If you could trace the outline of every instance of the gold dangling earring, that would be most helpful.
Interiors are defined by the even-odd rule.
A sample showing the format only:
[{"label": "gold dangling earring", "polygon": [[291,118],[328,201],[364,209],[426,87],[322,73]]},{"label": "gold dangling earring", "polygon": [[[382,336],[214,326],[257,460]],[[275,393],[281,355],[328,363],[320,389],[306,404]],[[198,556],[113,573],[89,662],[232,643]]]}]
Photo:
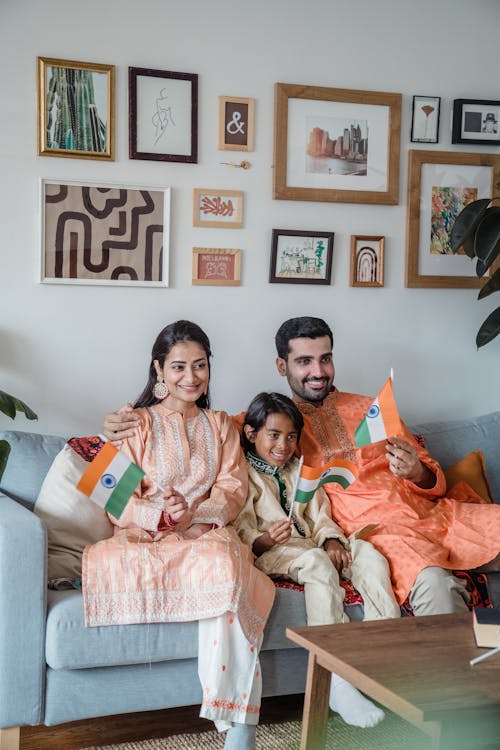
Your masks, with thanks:
[{"label": "gold dangling earring", "polygon": [[159,373],[157,376],[157,381],[154,386],[153,389],[154,396],[159,400],[163,400],[168,397],[169,393],[168,389],[166,385],[162,376]]}]

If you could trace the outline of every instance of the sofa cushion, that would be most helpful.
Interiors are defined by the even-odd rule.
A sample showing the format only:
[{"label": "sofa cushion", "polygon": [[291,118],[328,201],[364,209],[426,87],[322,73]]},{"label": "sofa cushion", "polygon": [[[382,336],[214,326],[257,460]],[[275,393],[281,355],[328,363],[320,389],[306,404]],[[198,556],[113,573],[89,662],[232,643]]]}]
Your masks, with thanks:
[{"label": "sofa cushion", "polygon": [[460,482],[465,482],[481,497],[488,502],[492,503],[491,492],[489,486],[484,459],[483,455],[481,451],[473,451],[460,461],[457,461],[445,470],[445,474],[447,485],[447,490],[449,490]]},{"label": "sofa cushion", "polygon": [[62,437],[18,431],[2,431],[0,435],[0,439],[6,440],[11,448],[6,468],[0,482],[0,490],[32,510],[45,476],[49,469],[55,457],[66,441]]},{"label": "sofa cushion", "polygon": [[113,527],[105,511],[76,488],[82,473],[81,466],[82,460],[69,445],[65,444],[54,460],[46,476],[35,504],[34,511],[46,523],[48,534],[48,573],[49,585],[56,586],[64,579],[70,580],[81,577],[83,551],[86,546],[113,535]]},{"label": "sofa cushion", "polygon": [[438,421],[411,425],[412,432],[423,434],[427,450],[445,469],[474,450],[481,450],[484,456],[492,497],[495,502],[500,503],[500,452],[498,448],[500,444],[500,412],[495,412],[474,418],[449,421]]}]

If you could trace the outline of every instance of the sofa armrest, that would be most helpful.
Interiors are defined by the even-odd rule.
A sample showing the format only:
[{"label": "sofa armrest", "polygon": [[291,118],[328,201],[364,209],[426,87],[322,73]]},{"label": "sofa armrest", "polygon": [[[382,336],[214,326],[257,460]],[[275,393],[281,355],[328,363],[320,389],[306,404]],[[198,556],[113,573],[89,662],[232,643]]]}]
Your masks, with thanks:
[{"label": "sofa armrest", "polygon": [[41,520],[34,514],[12,499],[0,494],[0,728],[21,725],[37,725],[42,722],[45,669],[45,639],[47,570],[47,539],[46,530]]}]

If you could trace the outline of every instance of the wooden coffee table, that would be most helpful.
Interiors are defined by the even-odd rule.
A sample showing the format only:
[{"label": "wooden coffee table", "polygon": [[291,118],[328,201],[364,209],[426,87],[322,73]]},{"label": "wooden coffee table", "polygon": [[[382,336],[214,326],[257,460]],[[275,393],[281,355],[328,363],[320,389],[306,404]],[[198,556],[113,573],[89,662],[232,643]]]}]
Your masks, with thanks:
[{"label": "wooden coffee table", "polygon": [[367,695],[431,736],[433,748],[473,749],[488,746],[500,747],[500,653],[471,667],[469,661],[488,650],[476,647],[472,627],[471,613],[458,614],[417,617],[287,629],[287,637],[309,651],[309,659],[303,719],[301,750],[321,750],[325,747],[330,679],[331,672],[337,673]]}]

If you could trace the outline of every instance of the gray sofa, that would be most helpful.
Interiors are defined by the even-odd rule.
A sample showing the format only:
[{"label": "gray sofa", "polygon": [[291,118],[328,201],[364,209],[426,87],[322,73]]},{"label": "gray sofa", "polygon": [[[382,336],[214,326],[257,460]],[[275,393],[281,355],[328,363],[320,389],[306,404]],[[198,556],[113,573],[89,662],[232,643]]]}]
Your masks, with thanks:
[{"label": "gray sofa", "polygon": [[[0,485],[0,675],[0,747],[16,748],[17,729],[4,730],[22,725],[53,725],[84,718],[198,704],[202,698],[197,673],[197,623],[113,626],[86,629],[84,625],[82,596],[78,590],[52,591],[47,588],[47,533],[42,521],[31,511],[48,468],[65,441],[59,437],[12,431],[0,433],[12,446],[10,458]],[[285,626],[305,626],[304,596],[300,591],[278,588],[275,603],[266,628],[261,657],[264,697],[304,692],[306,669],[306,654],[285,638]],[[493,497],[500,502],[500,411],[470,420],[413,425],[412,430],[424,436],[429,451],[446,467],[473,450],[483,450]],[[498,577],[489,576],[490,595],[499,596]],[[362,608],[357,605],[349,608],[350,619],[362,619]]]}]

